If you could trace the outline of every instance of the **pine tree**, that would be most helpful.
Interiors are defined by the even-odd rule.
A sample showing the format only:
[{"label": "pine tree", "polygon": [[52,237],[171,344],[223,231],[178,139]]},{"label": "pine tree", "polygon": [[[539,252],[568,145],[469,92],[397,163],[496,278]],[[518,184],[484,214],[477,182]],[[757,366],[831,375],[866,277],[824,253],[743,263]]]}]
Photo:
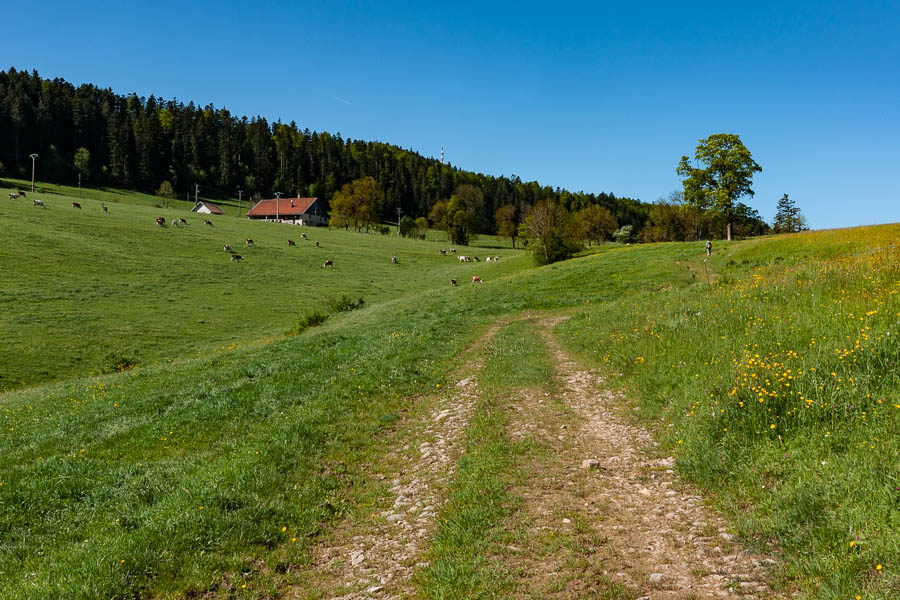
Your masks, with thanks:
[{"label": "pine tree", "polygon": [[805,229],[805,218],[801,215],[800,210],[795,204],[793,200],[789,199],[788,194],[784,194],[782,198],[778,201],[777,210],[773,223],[773,229],[775,233],[787,233],[798,232]]}]

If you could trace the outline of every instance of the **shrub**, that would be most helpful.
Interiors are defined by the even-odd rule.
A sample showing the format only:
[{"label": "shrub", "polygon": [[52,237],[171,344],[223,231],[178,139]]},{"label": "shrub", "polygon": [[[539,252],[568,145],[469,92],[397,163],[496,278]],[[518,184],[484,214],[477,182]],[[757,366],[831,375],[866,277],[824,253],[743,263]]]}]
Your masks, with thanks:
[{"label": "shrub", "polygon": [[359,301],[354,301],[346,294],[339,297],[332,298],[328,303],[330,310],[335,313],[342,312],[348,312],[357,309],[362,308],[365,302],[363,298],[359,298]]},{"label": "shrub", "polygon": [[630,242],[632,237],[633,229],[631,225],[626,225],[616,230],[613,234],[613,238],[616,242],[621,243],[626,243]]},{"label": "shrub", "polygon": [[327,319],[328,315],[317,310],[313,310],[307,312],[302,316],[294,327],[286,332],[285,335],[289,337],[298,335],[310,328],[318,326],[324,323]]},{"label": "shrub", "polygon": [[123,350],[117,350],[105,355],[102,372],[107,373],[120,372],[137,367],[138,363],[137,359],[127,353]]}]

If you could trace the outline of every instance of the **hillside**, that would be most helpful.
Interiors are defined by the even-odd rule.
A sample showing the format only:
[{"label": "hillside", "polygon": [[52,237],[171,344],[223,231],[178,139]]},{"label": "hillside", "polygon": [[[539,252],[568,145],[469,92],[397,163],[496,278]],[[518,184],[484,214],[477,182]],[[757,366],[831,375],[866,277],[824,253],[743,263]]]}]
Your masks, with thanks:
[{"label": "hillside", "polygon": [[[288,248],[278,226],[223,219],[210,230],[190,219],[187,228],[161,230],[151,222],[161,209],[117,205],[104,215],[90,199],[80,213],[63,200],[45,210],[11,203],[2,216],[13,233],[2,261],[27,261],[14,279],[4,270],[3,288],[20,290],[3,311],[20,310],[3,328],[18,327],[15,339],[50,339],[49,347],[110,345],[101,332],[121,328],[115,340],[144,339],[182,324],[199,343],[222,351],[122,373],[69,379],[0,395],[5,428],[0,449],[0,533],[5,541],[0,583],[10,598],[115,597],[556,597],[633,598],[670,590],[672,597],[738,597],[737,590],[760,597],[891,598],[900,593],[899,397],[897,375],[900,256],[895,245],[900,225],[829,231],[721,244],[707,263],[700,244],[605,246],[590,255],[535,270],[511,250],[495,264],[462,265],[438,254],[435,243],[315,230],[325,250],[341,251],[331,272],[313,248]],[[296,337],[283,338],[279,319],[257,321],[252,330],[230,325],[276,304],[275,297],[325,297],[340,292],[366,296],[366,308],[336,315]],[[230,264],[220,245],[252,236],[257,243],[243,264]],[[239,306],[202,328],[196,307],[233,304]],[[447,278],[477,269],[487,283],[449,287]],[[52,234],[67,251],[47,256],[45,236]],[[9,364],[27,363],[27,346],[5,356]],[[62,353],[44,352],[39,359],[53,369]],[[46,315],[77,328],[55,333]],[[89,344],[71,340],[99,331]]]},{"label": "hillside", "polygon": [[[211,217],[214,226],[204,225],[205,216],[189,213],[190,203],[177,201],[170,209],[155,208],[158,199],[125,193],[86,191],[81,198],[71,189],[50,187],[46,191],[3,204],[0,226],[8,235],[0,250],[0,261],[8,267],[0,271],[0,287],[7,291],[0,300],[0,317],[7,339],[0,351],[0,390],[102,371],[111,353],[123,354],[145,365],[278,338],[310,310],[328,311],[328,302],[346,296],[372,303],[446,285],[452,277],[462,281],[476,272],[489,280],[527,265],[524,254],[501,248],[459,248],[461,254],[489,253],[502,259],[496,263],[462,264],[438,251],[451,247],[434,232],[429,242],[257,222],[228,217]],[[240,263],[231,263],[223,245],[229,244],[246,258]],[[171,220],[184,217],[188,224],[172,228]],[[166,228],[155,226],[156,216],[165,216]],[[46,210],[32,205],[34,199],[43,200]],[[324,260],[333,260],[334,268],[323,269]],[[499,243],[488,237],[477,244]],[[288,238],[294,238],[298,246],[288,247]],[[244,245],[247,238],[255,240],[252,248]],[[104,201],[110,210],[100,212]],[[71,208],[78,201],[83,209]]]},{"label": "hillside", "polygon": [[411,217],[427,217],[435,202],[448,199],[460,185],[473,185],[483,193],[484,205],[476,216],[479,232],[493,235],[495,209],[510,204],[521,210],[542,200],[558,201],[573,210],[596,203],[610,209],[621,225],[631,224],[638,231],[646,219],[648,205],[610,193],[569,192],[533,181],[524,182],[514,175],[496,177],[461,169],[389,143],[343,138],[339,132],[317,132],[291,123],[270,122],[262,115],[232,115],[228,109],[160,98],[118,93],[88,83],[76,87],[62,78],[49,78],[11,68],[0,72],[0,176],[29,179],[31,167],[30,154],[37,153],[37,179],[74,185],[81,173],[85,185],[113,187],[155,193],[164,181],[171,183],[176,199],[194,195],[196,185],[213,198],[232,199],[243,189],[243,198],[273,197],[280,190],[285,196],[318,197],[327,204],[343,185],[365,175],[376,179],[386,198],[380,214],[383,220],[395,221],[398,208]]}]

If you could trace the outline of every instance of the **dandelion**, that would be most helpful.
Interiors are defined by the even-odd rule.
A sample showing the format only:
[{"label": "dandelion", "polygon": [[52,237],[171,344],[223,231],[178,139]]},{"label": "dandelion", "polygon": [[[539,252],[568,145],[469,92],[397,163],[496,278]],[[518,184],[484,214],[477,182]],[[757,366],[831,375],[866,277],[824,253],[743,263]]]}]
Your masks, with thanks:
[{"label": "dandelion", "polygon": [[877,571],[881,571],[882,570],[882,566],[883,565],[879,564],[875,566]]},{"label": "dandelion", "polygon": [[286,526],[283,526],[281,529],[282,532],[285,532],[286,530]]},{"label": "dandelion", "polygon": [[770,429],[774,430],[776,426],[774,425],[776,424],[770,424]]},{"label": "dandelion", "polygon": [[850,540],[849,545],[851,548],[855,546],[855,541],[851,541]]}]

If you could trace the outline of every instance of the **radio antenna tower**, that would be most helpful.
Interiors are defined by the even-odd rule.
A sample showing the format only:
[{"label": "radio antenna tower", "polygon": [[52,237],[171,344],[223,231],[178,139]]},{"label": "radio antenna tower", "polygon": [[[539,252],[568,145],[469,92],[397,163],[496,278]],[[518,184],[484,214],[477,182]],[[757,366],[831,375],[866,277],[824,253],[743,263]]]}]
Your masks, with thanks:
[{"label": "radio antenna tower", "polygon": [[441,150],[441,163],[443,166],[444,162],[444,150],[442,145]]}]

